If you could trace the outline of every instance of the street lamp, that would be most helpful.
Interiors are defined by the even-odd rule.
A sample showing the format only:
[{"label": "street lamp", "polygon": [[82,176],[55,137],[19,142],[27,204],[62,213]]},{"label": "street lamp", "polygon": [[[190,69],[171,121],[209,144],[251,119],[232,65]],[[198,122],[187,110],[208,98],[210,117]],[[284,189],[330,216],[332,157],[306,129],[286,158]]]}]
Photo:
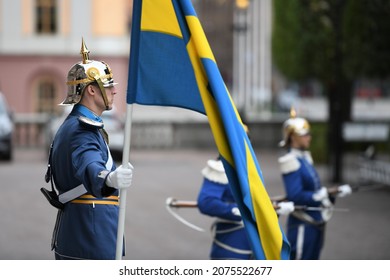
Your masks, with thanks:
[{"label": "street lamp", "polygon": [[238,108],[241,113],[245,115],[246,108],[247,90],[245,81],[246,73],[245,60],[246,62],[246,52],[247,30],[248,25],[247,20],[247,11],[250,3],[249,0],[236,0],[235,5],[233,23],[233,88],[234,98]]},{"label": "street lamp", "polygon": [[249,0],[236,0],[236,7],[240,9],[247,9],[249,5]]},{"label": "street lamp", "polygon": [[266,117],[269,115],[269,104],[272,96],[271,87],[272,74],[271,59],[271,28],[272,0],[235,0],[234,23],[234,40],[233,69],[234,94],[236,103],[241,111],[244,115],[253,114],[257,116],[260,114]]}]

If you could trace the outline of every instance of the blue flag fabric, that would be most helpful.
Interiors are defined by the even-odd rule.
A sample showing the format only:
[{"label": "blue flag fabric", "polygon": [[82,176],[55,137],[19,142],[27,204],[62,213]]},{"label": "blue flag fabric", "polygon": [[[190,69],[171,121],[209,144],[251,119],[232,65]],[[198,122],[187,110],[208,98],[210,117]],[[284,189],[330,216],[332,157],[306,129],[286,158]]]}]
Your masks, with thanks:
[{"label": "blue flag fabric", "polygon": [[256,259],[289,259],[290,247],[283,231],[279,224],[278,218],[264,185],[262,173],[254,152],[239,115],[224,82],[203,30],[190,0],[134,0],[127,100],[128,104],[139,103],[137,104],[181,107],[206,114],[234,196],[240,210],[253,252]]},{"label": "blue flag fabric", "polygon": [[146,105],[159,105],[180,107],[197,111],[201,113],[205,113],[202,101],[198,89],[196,80],[186,46],[191,37],[185,22],[185,16],[181,12],[176,14],[176,10],[181,9],[177,1],[143,1],[135,0],[133,6],[133,16],[131,42],[129,85],[127,100],[129,104],[136,103]]}]

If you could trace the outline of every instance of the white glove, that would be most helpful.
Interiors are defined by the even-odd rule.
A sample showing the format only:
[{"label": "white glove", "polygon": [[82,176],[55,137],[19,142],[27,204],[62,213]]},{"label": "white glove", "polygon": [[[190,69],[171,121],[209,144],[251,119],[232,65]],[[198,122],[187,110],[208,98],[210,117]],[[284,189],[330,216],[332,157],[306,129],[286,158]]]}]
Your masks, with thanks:
[{"label": "white glove", "polygon": [[342,185],[337,188],[338,191],[337,196],[338,197],[344,197],[351,194],[352,193],[352,189],[351,189],[350,185],[346,184],[344,185]]},{"label": "white glove", "polygon": [[231,211],[233,215],[241,217],[241,215],[240,210],[236,207],[235,207],[231,209]]},{"label": "white glove", "polygon": [[117,189],[123,189],[131,187],[133,171],[133,166],[129,163],[124,168],[121,164],[115,171],[109,173],[106,180],[106,185]]},{"label": "white glove", "polygon": [[333,205],[329,198],[324,198],[321,202],[323,208],[325,208],[321,211],[321,215],[324,221],[327,222],[329,221],[332,216],[333,212]]},{"label": "white glove", "polygon": [[312,197],[314,201],[321,201],[326,198],[328,197],[328,195],[327,188],[322,186],[320,190],[315,192]]},{"label": "white glove", "polygon": [[277,204],[276,214],[277,213],[279,215],[288,215],[292,212],[293,212],[295,208],[294,206],[294,202],[288,201],[290,202],[281,202]]}]

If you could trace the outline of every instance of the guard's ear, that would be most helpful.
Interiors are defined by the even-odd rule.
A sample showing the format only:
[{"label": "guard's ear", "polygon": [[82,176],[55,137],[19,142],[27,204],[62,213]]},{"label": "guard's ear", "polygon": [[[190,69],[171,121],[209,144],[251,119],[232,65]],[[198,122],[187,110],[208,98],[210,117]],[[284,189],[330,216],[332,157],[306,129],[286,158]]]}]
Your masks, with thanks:
[{"label": "guard's ear", "polygon": [[97,93],[97,87],[95,86],[96,85],[90,84],[86,87],[86,91],[89,93],[87,94],[94,95]]}]

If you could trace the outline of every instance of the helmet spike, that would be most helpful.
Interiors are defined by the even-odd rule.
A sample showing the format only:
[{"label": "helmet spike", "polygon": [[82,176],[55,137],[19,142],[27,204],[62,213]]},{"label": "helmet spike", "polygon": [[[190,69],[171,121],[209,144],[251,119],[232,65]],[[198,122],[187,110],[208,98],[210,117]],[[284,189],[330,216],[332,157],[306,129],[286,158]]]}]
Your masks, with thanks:
[{"label": "helmet spike", "polygon": [[68,86],[67,96],[61,104],[68,104],[72,105],[76,104],[80,102],[84,92],[84,89],[91,83],[96,82],[100,89],[107,107],[108,106],[106,93],[105,88],[115,86],[116,84],[113,79],[113,74],[108,64],[102,61],[89,60],[89,51],[86,46],[82,36],[82,41],[80,54],[82,55],[82,60],[72,66],[68,72],[66,85]]},{"label": "helmet spike", "polygon": [[290,118],[296,118],[296,114],[297,115],[295,110],[293,106],[291,106],[290,113]]},{"label": "helmet spike", "polygon": [[83,64],[85,64],[89,62],[89,52],[90,52],[87,48],[84,41],[83,36],[82,38],[82,43],[80,53],[82,56]]}]

